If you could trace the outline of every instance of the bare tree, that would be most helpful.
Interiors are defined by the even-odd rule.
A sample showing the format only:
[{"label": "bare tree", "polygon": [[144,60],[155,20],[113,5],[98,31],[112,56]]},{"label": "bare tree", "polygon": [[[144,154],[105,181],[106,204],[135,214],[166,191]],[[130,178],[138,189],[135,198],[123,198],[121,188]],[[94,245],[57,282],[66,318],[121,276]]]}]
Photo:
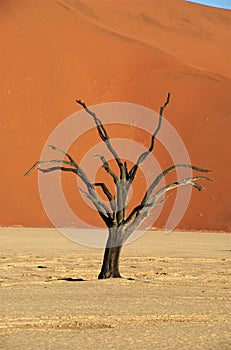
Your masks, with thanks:
[{"label": "bare tree", "polygon": [[[119,270],[119,259],[122,246],[130,236],[140,225],[149,214],[153,208],[163,203],[168,197],[164,196],[166,193],[181,186],[190,185],[200,191],[205,188],[196,182],[199,180],[207,180],[211,181],[212,179],[201,175],[194,177],[185,178],[177,182],[171,183],[156,191],[157,186],[166,175],[178,168],[189,168],[202,173],[206,173],[210,171],[188,164],[177,164],[170,167],[165,170],[156,177],[147,190],[140,204],[127,214],[127,204],[128,196],[131,185],[136,177],[137,171],[142,163],[151,153],[154,149],[156,137],[161,127],[163,113],[170,101],[171,94],[169,92],[165,103],[160,107],[158,125],[152,136],[149,149],[140,155],[134,165],[129,170],[126,162],[122,161],[113,146],[109,136],[104,126],[101,121],[93,111],[89,109],[85,103],[80,100],[75,101],[93,118],[100,137],[112,155],[118,167],[118,174],[113,171],[103,155],[98,156],[101,160],[105,171],[110,175],[114,182],[116,190],[116,194],[112,195],[105,183],[92,183],[84,171],[69,154],[54,146],[50,146],[54,151],[58,151],[65,155],[66,160],[53,159],[48,161],[39,161],[34,164],[32,168],[25,173],[26,176],[36,169],[44,173],[56,171],[64,171],[71,172],[78,176],[86,186],[86,190],[80,189],[85,195],[92,202],[108,229],[108,237],[105,249],[103,263],[99,274],[98,279],[121,277]],[[96,191],[96,187],[100,187],[108,201],[108,205],[100,199]],[[54,164],[55,165],[47,168],[41,168],[41,166]]]}]

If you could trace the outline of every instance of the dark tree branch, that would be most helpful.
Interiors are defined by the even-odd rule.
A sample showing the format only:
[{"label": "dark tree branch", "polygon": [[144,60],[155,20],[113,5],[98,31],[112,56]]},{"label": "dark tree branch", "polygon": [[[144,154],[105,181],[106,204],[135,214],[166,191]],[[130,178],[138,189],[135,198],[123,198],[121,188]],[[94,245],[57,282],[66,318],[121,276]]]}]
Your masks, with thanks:
[{"label": "dark tree branch", "polygon": [[96,155],[95,158],[100,158],[101,162],[102,160],[103,166],[103,167],[106,171],[108,173],[111,175],[115,184],[118,182],[118,179],[115,173],[110,169],[109,165],[104,156],[100,155]]},{"label": "dark tree branch", "polygon": [[[103,208],[105,212],[108,216],[108,218],[112,219],[112,216],[109,209],[98,197],[94,189],[94,184],[92,184],[89,182],[87,183],[86,183],[88,190],[88,192],[86,192],[80,188],[79,189],[91,200],[98,210],[103,211],[99,208]],[[44,173],[48,173],[54,171],[60,170],[63,171],[72,172],[76,174],[77,175],[79,175],[78,170],[72,168],[68,168],[60,166],[55,166],[57,167],[53,167],[45,169],[38,168],[38,170]]]},{"label": "dark tree branch", "polygon": [[39,162],[38,162],[34,163],[34,164],[29,170],[24,173],[24,176],[29,176],[34,170],[38,168],[39,164]]},{"label": "dark tree branch", "polygon": [[[205,188],[198,184],[196,181],[201,180],[214,181],[212,180],[214,179],[203,176],[196,176],[198,177],[194,177],[186,178],[182,180],[168,185],[162,188],[155,194],[149,198],[148,202],[144,203],[141,205],[134,208],[133,213],[133,218],[135,214],[136,216],[135,218],[125,230],[124,238],[123,243],[127,240],[130,235],[144,220],[149,214],[153,207],[154,208],[159,202],[157,202],[161,196],[162,196],[167,192],[176,188],[187,185],[190,185],[194,187],[198,190],[201,191],[205,189]],[[130,222],[131,220],[129,217],[126,221],[126,223]]]},{"label": "dark tree branch", "polygon": [[[126,225],[131,221],[132,221],[132,220],[134,216],[138,216],[139,212],[145,207],[151,207],[152,209],[153,205],[151,204],[141,204],[137,206],[132,210],[132,211],[129,216],[124,222],[123,224]],[[163,204],[171,195],[170,195],[166,197],[159,201],[160,202],[155,203],[155,207],[157,207]]]},{"label": "dark tree branch", "polygon": [[147,200],[148,198],[151,194],[154,189],[159,183],[163,177],[175,170],[181,168],[186,168],[194,170],[200,172],[207,173],[211,171],[211,170],[204,169],[188,164],[176,164],[166,169],[155,178],[155,179],[148,189],[144,197],[143,201]]},{"label": "dark tree branch", "polygon": [[[93,188],[93,186],[90,182],[87,176],[83,170],[79,167],[77,163],[70,162],[65,160],[51,160],[47,161],[39,161],[34,164],[24,175],[24,176],[28,176],[29,175],[36,169],[37,169],[44,173],[53,171],[58,170],[69,171],[74,173],[79,176],[86,185],[89,188]],[[46,169],[43,169],[39,168],[39,165],[45,165],[52,164],[55,163],[59,163],[63,164],[72,165],[76,167],[74,168],[54,167]]]},{"label": "dark tree branch", "polygon": [[[68,162],[64,160],[59,160],[59,162],[63,162],[64,164],[68,164],[74,166],[76,168],[77,172],[77,174],[87,186],[87,187],[91,188],[92,186],[92,185],[89,180],[86,174],[83,170],[74,160],[70,155],[61,149],[57,148],[56,146],[50,145],[48,146],[53,150],[57,151],[65,155],[71,161],[69,162]],[[53,160],[49,162],[55,162]]]},{"label": "dark tree branch", "polygon": [[177,188],[181,186],[188,185],[188,184],[194,187],[198,190],[201,191],[205,189],[206,188],[202,186],[199,184],[195,182],[202,179],[209,181],[214,181],[212,180],[214,179],[203,176],[198,176],[196,177],[192,177],[186,178],[182,180],[175,182],[166,186],[162,188],[154,195],[149,198],[149,201],[153,203],[154,204],[156,200],[157,200],[165,193],[173,189]]},{"label": "dark tree branch", "polygon": [[[126,224],[131,221],[134,216],[139,214],[139,213],[143,208],[143,207],[147,206],[147,204],[152,193],[156,186],[158,185],[162,178],[174,170],[178,169],[179,168],[187,168],[201,172],[207,173],[211,171],[210,170],[204,169],[188,164],[176,164],[178,165],[174,165],[168,168],[158,175],[149,187],[145,194],[141,204],[134,208],[133,210],[125,221],[124,223]],[[196,184],[195,187],[199,185],[197,184]]]},{"label": "dark tree branch", "polygon": [[145,207],[150,207],[153,205],[149,204],[144,204],[146,203],[142,204],[141,204],[135,207],[130,214],[126,220],[124,220],[123,224],[125,225],[131,221],[132,221],[133,217],[138,215],[141,210]]},{"label": "dark tree branch", "polygon": [[96,186],[101,187],[104,193],[108,199],[112,210],[114,212],[116,209],[115,198],[110,192],[107,187],[104,183],[95,183],[92,185]]},{"label": "dark tree branch", "polygon": [[85,103],[80,100],[76,100],[76,102],[82,106],[89,115],[91,115],[94,120],[100,137],[106,145],[109,150],[112,154],[117,163],[120,170],[121,176],[122,178],[123,172],[123,164],[120,158],[115,150],[111,144],[109,136],[106,130],[101,121],[94,112],[89,109]]},{"label": "dark tree branch", "polygon": [[[23,175],[28,176],[36,169],[44,173],[47,173],[59,170],[59,171],[63,171],[75,173],[76,175],[80,177],[87,187],[88,191],[88,198],[92,201],[99,213],[102,218],[109,228],[112,224],[113,220],[113,213],[111,213],[108,207],[98,197],[93,184],[89,180],[87,176],[83,170],[79,166],[69,154],[58,148],[54,146],[49,146],[54,150],[60,152],[68,157],[69,161],[65,160],[57,159],[59,160],[39,161],[37,162]],[[58,163],[74,166],[71,167],[56,166],[44,169],[39,167],[39,165],[48,165]],[[104,209],[105,213],[102,213],[102,208]]]},{"label": "dark tree branch", "polygon": [[155,208],[156,207],[160,206],[171,197],[171,194],[170,194],[155,204]]},{"label": "dark tree branch", "polygon": [[[81,192],[89,199],[90,199],[95,206],[99,214],[109,228],[110,227],[112,226],[113,218],[107,206],[96,196],[95,196],[92,194],[83,190],[82,188],[78,187]],[[103,212],[102,210],[103,208]]]},{"label": "dark tree branch", "polygon": [[70,162],[63,160],[51,160],[49,161],[39,161],[34,164],[24,175],[25,176],[29,176],[34,170],[38,169],[39,165],[47,165],[53,163],[60,163],[70,165]]},{"label": "dark tree branch", "polygon": [[61,166],[57,166],[53,167],[44,169],[42,168],[38,168],[39,171],[43,173],[47,173],[59,170],[68,172],[72,172],[76,174],[76,175],[78,174],[77,170],[73,168],[69,168]]},{"label": "dark tree branch", "polygon": [[72,162],[73,166],[74,164],[78,166],[72,157],[67,153],[61,149],[57,148],[56,146],[50,145],[49,146],[52,150],[57,151],[65,155],[69,160],[71,164]]},{"label": "dark tree branch", "polygon": [[141,164],[153,150],[156,137],[161,127],[162,121],[163,113],[168,104],[169,104],[171,95],[172,94],[168,93],[167,98],[163,106],[160,107],[159,118],[158,125],[152,136],[151,141],[151,143],[149,149],[140,155],[136,163],[132,168],[129,173],[130,184],[134,179],[138,169]]},{"label": "dark tree branch", "polygon": [[112,201],[114,198],[110,192],[107,187],[104,183],[93,183],[93,186],[96,186],[101,187],[104,193],[107,197],[109,201]]},{"label": "dark tree branch", "polygon": [[100,136],[103,141],[104,141],[110,138],[109,137],[106,130],[103,125],[101,121],[94,112],[90,110],[84,102],[79,99],[75,101],[82,106],[88,114],[92,116],[94,120],[98,130]]},{"label": "dark tree branch", "polygon": [[124,167],[126,180],[129,180],[129,174],[127,166],[127,162],[125,160],[124,165]]}]

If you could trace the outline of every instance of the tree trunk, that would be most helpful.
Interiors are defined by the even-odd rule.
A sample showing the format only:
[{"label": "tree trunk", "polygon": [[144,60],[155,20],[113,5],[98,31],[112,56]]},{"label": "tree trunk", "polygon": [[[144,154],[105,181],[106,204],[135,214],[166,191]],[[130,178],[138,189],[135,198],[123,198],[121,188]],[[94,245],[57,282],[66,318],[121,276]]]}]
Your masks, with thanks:
[{"label": "tree trunk", "polygon": [[106,248],[105,249],[103,262],[102,266],[101,271],[98,276],[98,279],[115,278],[120,278],[121,276],[119,270],[119,260],[121,248],[122,248],[121,231],[119,228],[115,227],[111,228],[109,228],[109,236],[107,242]]}]

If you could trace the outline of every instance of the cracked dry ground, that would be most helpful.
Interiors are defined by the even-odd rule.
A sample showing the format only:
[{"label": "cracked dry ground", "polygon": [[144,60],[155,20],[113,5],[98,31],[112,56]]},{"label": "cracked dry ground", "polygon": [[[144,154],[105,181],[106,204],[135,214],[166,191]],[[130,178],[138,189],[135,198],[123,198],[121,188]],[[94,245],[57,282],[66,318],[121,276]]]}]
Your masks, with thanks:
[{"label": "cracked dry ground", "polygon": [[120,265],[121,273],[126,278],[101,281],[96,280],[102,260],[102,250],[84,247],[67,240],[54,230],[44,229],[0,229],[1,252],[0,257],[0,293],[1,297],[0,312],[0,349],[89,349],[159,349],[231,349],[231,320],[230,316],[231,306],[230,284],[231,266],[231,235],[222,233],[192,233],[176,232],[169,235],[159,232],[150,232],[132,244],[123,248]]}]

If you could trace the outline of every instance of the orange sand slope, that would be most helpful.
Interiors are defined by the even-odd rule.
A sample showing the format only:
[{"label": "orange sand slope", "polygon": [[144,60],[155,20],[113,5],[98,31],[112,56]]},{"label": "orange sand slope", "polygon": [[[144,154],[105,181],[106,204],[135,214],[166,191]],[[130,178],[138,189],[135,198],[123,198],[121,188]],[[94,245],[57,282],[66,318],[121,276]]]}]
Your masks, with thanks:
[{"label": "orange sand slope", "polygon": [[[229,231],[231,227],[230,214],[230,188],[228,159],[230,151],[230,49],[231,11],[216,9],[179,0],[132,0],[102,1],[90,0],[49,0],[45,1],[13,0],[5,0],[0,3],[1,27],[1,51],[0,55],[1,69],[0,104],[1,108],[1,141],[3,172],[1,172],[1,195],[2,205],[0,225],[46,226],[51,225],[40,203],[36,173],[29,178],[21,176],[40,156],[42,148],[49,135],[56,125],[80,108],[75,104],[75,98],[83,98],[89,105],[113,101],[123,101],[144,105],[157,111],[164,100],[168,91],[173,92],[172,101],[165,115],[179,133],[188,149],[192,163],[212,170],[215,182],[206,184],[207,190],[201,193],[194,191],[187,211],[178,228]],[[160,227],[164,225],[169,214],[169,208],[173,203],[173,197],[168,203],[156,225]],[[72,183],[67,183],[67,192],[72,193],[72,201],[77,202],[70,187]],[[95,213],[95,223],[100,222]]]}]

